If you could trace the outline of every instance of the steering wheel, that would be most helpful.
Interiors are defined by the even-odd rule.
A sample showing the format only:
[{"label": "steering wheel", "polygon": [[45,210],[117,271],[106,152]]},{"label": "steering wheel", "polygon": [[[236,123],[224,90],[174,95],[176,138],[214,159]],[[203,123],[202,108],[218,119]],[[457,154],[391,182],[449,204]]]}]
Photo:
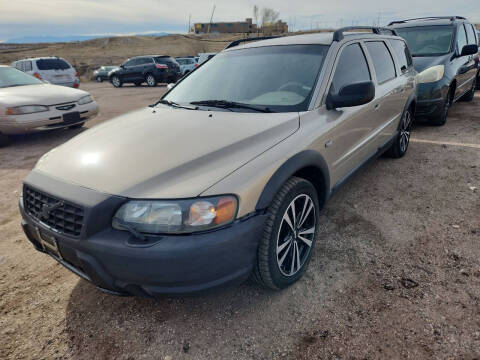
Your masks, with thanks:
[{"label": "steering wheel", "polygon": [[[278,91],[286,91],[288,90],[293,92],[302,94],[303,93],[307,90],[304,89],[304,84],[298,83],[300,82],[291,81],[280,86],[277,90]],[[295,91],[291,88],[298,88],[299,91]]]}]

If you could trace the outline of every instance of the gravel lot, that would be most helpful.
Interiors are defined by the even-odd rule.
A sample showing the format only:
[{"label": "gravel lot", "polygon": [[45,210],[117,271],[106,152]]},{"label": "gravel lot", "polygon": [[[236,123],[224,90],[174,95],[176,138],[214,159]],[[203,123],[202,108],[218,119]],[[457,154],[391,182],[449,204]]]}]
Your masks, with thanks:
[{"label": "gravel lot", "polygon": [[[251,282],[205,295],[176,298],[147,299],[106,295],[65,269],[50,258],[35,251],[21,232],[17,203],[22,180],[43,153],[74,136],[79,131],[65,130],[19,137],[11,147],[0,149],[0,330],[0,359],[7,359],[318,359],[366,359],[402,358],[479,359],[480,353],[480,93],[472,103],[458,103],[452,108],[448,124],[443,127],[416,125],[408,154],[400,160],[380,159],[363,169],[332,198],[322,215],[323,229],[308,271],[300,282],[281,292],[266,291]],[[164,92],[166,88],[128,87],[113,89],[110,84],[84,83],[81,87],[93,93],[101,107],[101,114],[89,127],[125,112],[152,103]]]}]

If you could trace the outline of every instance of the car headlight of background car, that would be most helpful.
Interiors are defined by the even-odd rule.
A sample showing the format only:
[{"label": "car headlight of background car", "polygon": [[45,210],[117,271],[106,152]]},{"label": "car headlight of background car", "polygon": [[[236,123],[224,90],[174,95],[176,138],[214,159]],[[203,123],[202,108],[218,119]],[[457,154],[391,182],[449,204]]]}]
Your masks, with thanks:
[{"label": "car headlight of background car", "polygon": [[426,69],[417,75],[416,80],[418,84],[425,83],[430,83],[438,81],[442,79],[444,74],[444,65],[438,65]]},{"label": "car headlight of background car", "polygon": [[49,110],[49,106],[37,105],[28,105],[24,106],[12,107],[6,109],[6,114],[9,115],[19,115],[35,113],[40,112],[44,112]]},{"label": "car headlight of background car", "polygon": [[90,95],[86,95],[88,96],[85,96],[79,99],[78,102],[79,105],[82,105],[90,103],[94,101],[93,97]]},{"label": "car headlight of background car", "polygon": [[112,224],[113,228],[120,230],[127,230],[129,228],[142,233],[158,234],[165,233],[189,233],[208,230],[228,224],[234,221],[237,213],[238,206],[238,202],[236,197],[229,195],[215,197],[201,198],[182,200],[133,200],[126,203],[119,209],[114,217]]}]

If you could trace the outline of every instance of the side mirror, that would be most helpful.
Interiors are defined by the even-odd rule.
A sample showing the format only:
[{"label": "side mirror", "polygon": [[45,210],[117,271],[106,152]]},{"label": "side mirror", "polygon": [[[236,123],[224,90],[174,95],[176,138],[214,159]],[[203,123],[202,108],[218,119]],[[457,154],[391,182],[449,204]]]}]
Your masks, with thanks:
[{"label": "side mirror", "polygon": [[350,107],[357,106],[369,103],[371,101],[375,98],[375,84],[371,81],[363,82],[355,83],[343,86],[337,94],[329,93],[326,100],[326,106],[327,110],[344,107]]},{"label": "side mirror", "polygon": [[122,63],[120,66],[121,69],[124,69],[125,67]]},{"label": "side mirror", "polygon": [[474,44],[468,44],[470,45],[466,45],[462,48],[461,55],[459,56],[464,56],[477,54],[478,52],[478,45]]},{"label": "side mirror", "polygon": [[167,86],[167,90],[170,90],[177,84],[173,83],[169,83]]}]

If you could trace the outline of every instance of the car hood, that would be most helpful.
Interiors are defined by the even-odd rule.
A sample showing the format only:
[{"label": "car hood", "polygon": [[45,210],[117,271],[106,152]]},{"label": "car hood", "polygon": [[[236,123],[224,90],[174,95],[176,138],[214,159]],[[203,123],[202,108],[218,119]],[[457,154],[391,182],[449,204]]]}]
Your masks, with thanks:
[{"label": "car hood", "polygon": [[34,105],[52,105],[75,101],[88,94],[87,92],[72,88],[48,84],[41,84],[37,85],[32,85],[0,88],[0,103],[9,106]]},{"label": "car hood", "polygon": [[427,57],[413,57],[413,62],[415,70],[420,73],[421,72],[430,67],[442,64],[445,64],[446,60],[451,56],[451,54],[447,54],[447,55]]},{"label": "car hood", "polygon": [[155,108],[144,108],[116,118],[88,130],[43,156],[36,165],[35,171],[40,171],[52,177],[105,193],[133,198],[183,198],[196,196],[246,163],[295,132],[299,126],[299,113],[244,113],[224,111],[208,111],[177,109],[161,105]]}]

